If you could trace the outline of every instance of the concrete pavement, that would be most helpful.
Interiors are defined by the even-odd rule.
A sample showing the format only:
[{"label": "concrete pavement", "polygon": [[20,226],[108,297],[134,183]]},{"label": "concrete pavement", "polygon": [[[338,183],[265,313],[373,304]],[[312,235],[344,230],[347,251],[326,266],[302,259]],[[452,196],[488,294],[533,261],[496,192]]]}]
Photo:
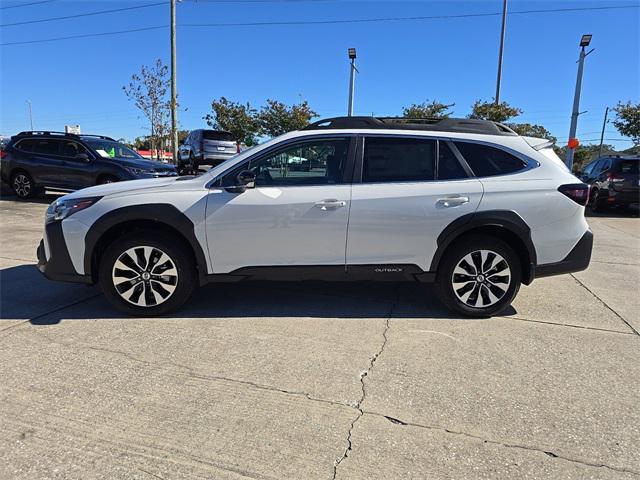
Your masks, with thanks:
[{"label": "concrete pavement", "polygon": [[0,478],[156,479],[193,478],[353,479],[394,478],[576,478],[640,478],[640,226],[637,216],[625,214],[589,218],[595,234],[595,249],[591,268],[578,274],[542,279],[522,289],[511,311],[504,317],[483,320],[457,319],[439,305],[430,289],[414,284],[256,283],[208,286],[197,291],[187,307],[166,319],[129,319],[113,311],[96,288],[53,283],[42,278],[33,265],[47,200],[21,204],[10,199],[0,199]]}]

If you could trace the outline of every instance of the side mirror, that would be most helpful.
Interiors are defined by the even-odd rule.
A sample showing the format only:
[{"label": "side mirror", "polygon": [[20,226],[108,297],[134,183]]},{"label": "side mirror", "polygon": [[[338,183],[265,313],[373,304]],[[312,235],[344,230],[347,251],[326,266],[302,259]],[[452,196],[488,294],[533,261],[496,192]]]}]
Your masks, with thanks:
[{"label": "side mirror", "polygon": [[243,170],[236,177],[237,181],[237,185],[233,186],[226,187],[226,191],[233,193],[242,193],[247,189],[251,189],[255,188],[255,183],[256,177],[255,173],[249,170]]},{"label": "side mirror", "polygon": [[75,158],[76,160],[87,163],[87,162],[91,161],[90,160],[89,156],[85,153],[80,153],[75,156]]}]

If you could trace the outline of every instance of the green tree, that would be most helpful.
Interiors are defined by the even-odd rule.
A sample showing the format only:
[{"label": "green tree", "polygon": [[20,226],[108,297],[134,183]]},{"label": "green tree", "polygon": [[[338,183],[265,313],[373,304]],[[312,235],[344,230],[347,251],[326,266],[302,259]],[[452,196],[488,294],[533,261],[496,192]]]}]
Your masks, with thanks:
[{"label": "green tree", "polygon": [[[578,172],[592,160],[598,157],[600,150],[599,144],[590,144],[586,145],[580,145],[574,150],[573,167],[573,171]],[[566,145],[556,149],[556,152],[561,159],[565,162],[568,148]],[[611,152],[615,151],[614,147],[607,144],[603,144],[602,149],[603,154],[607,152]]]},{"label": "green tree", "polygon": [[430,102],[428,100],[420,104],[414,104],[403,108],[403,117],[411,119],[440,118],[447,118],[452,114],[451,107],[455,106],[455,104],[448,105],[434,100]]},{"label": "green tree", "polygon": [[170,101],[168,97],[168,92],[170,85],[170,79],[168,73],[168,67],[158,58],[153,65],[149,66],[142,65],[140,74],[133,74],[130,83],[122,88],[125,94],[143,114],[150,123],[150,137],[152,149],[164,149],[169,130]]},{"label": "green tree", "polygon": [[203,118],[209,126],[215,129],[224,130],[231,133],[235,141],[239,144],[244,143],[249,146],[256,144],[256,137],[259,131],[259,125],[256,117],[258,112],[248,104],[250,103],[242,104],[230,101],[224,97],[220,97],[220,99],[212,101],[212,113],[207,115]]},{"label": "green tree", "polygon": [[511,118],[519,116],[523,111],[519,108],[511,106],[506,102],[501,102],[497,105],[493,102],[478,100],[472,105],[472,111],[468,116],[468,118],[475,119],[481,119],[499,122],[505,122]]},{"label": "green tree", "polygon": [[527,123],[507,123],[508,127],[509,127],[517,133],[522,136],[527,136],[539,138],[545,138],[555,143],[558,139],[550,133],[547,129],[540,125]]},{"label": "green tree", "polygon": [[614,109],[616,113],[616,119],[612,122],[621,135],[631,138],[632,142],[637,146],[640,145],[640,103],[633,104],[630,100],[626,103],[619,102]]},{"label": "green tree", "polygon": [[270,137],[275,137],[291,131],[302,129],[309,124],[309,120],[319,115],[310,108],[307,101],[301,101],[301,103],[288,106],[283,103],[269,98],[266,105],[262,107],[257,115],[257,119],[259,126],[259,133]]}]

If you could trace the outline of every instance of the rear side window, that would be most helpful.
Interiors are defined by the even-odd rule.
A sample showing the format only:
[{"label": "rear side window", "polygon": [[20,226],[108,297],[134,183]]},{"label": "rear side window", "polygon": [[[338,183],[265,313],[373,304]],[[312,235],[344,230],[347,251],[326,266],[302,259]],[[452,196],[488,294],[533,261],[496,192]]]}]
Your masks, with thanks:
[{"label": "rear side window", "polygon": [[438,172],[437,176],[439,180],[450,180],[455,179],[468,178],[468,175],[450,148],[445,142],[441,141],[439,143]]},{"label": "rear side window", "polygon": [[434,180],[436,141],[419,139],[401,138],[367,137],[365,141],[362,182],[390,182],[413,181],[425,181]]},{"label": "rear side window", "polygon": [[619,163],[618,172],[624,174],[639,174],[640,160],[624,160]]},{"label": "rear side window", "polygon": [[234,141],[233,137],[230,133],[217,131],[203,130],[203,138],[207,140],[228,141]]},{"label": "rear side window", "polygon": [[31,151],[34,153],[49,155],[59,155],[59,148],[60,142],[59,140],[43,139],[37,139]]},{"label": "rear side window", "polygon": [[502,175],[516,172],[523,169],[526,165],[523,161],[503,150],[485,145],[466,142],[454,142],[467,163],[477,177],[481,177]]}]

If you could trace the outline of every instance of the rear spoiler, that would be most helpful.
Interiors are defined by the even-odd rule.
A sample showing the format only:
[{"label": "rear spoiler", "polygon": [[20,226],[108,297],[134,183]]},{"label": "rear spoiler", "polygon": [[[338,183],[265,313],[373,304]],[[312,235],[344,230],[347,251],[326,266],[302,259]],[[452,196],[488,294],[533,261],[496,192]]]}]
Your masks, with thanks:
[{"label": "rear spoiler", "polygon": [[550,140],[542,138],[530,137],[523,136],[522,138],[535,150],[538,151],[547,148],[553,147],[555,141]]}]

